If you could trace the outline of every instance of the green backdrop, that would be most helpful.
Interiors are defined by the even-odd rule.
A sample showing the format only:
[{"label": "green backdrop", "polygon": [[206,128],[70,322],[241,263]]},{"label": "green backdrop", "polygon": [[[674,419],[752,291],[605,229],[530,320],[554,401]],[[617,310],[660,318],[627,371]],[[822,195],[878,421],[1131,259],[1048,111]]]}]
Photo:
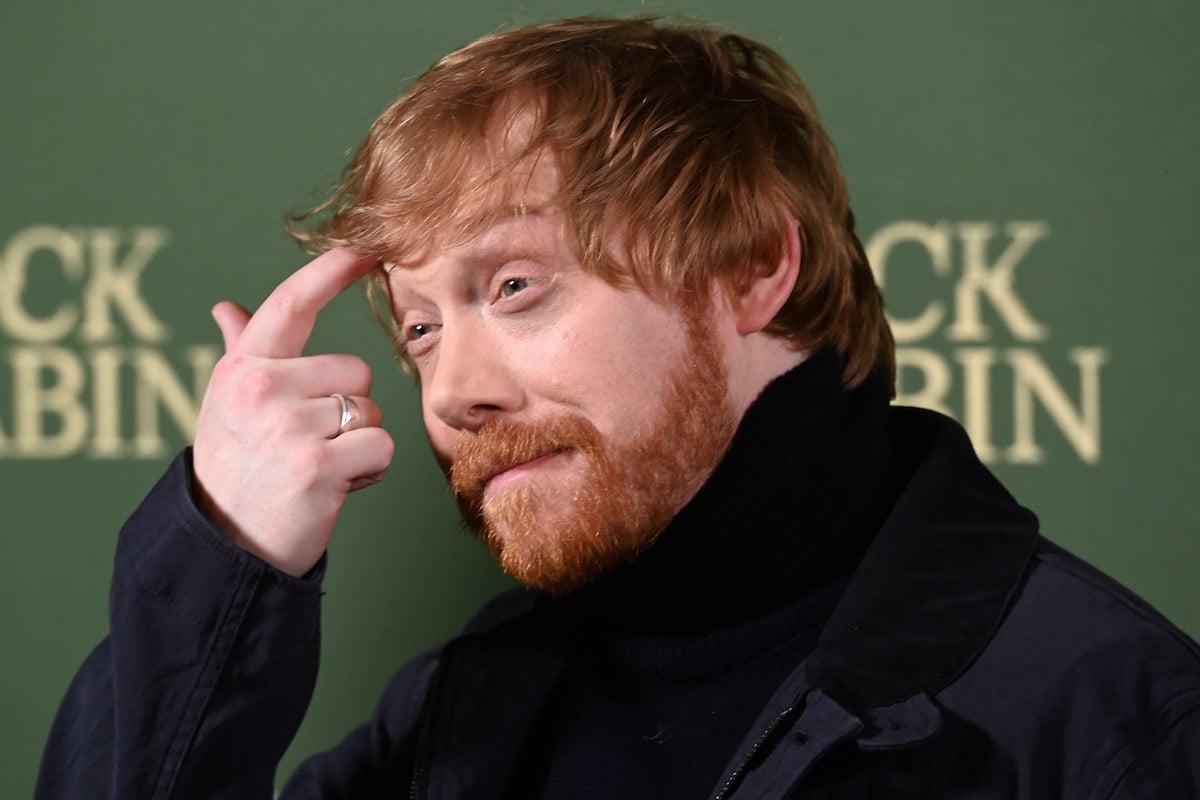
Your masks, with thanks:
[{"label": "green backdrop", "polygon": [[[0,15],[0,472],[6,578],[1,584],[0,797],[27,797],[54,708],[76,667],[103,633],[111,554],[122,521],[187,437],[206,370],[220,349],[207,309],[222,297],[253,305],[304,259],[281,231],[281,218],[320,197],[376,115],[409,79],[450,48],[498,27],[578,13],[658,12],[713,18],[770,43],[790,58],[809,83],[842,155],[864,239],[875,256],[902,342],[902,396],[958,415],[1016,495],[1040,514],[1047,534],[1132,585],[1192,635],[1200,634],[1196,388],[1200,261],[1196,217],[1200,7],[1193,2],[769,2],[372,2],[55,3],[10,0]],[[328,746],[367,714],[387,675],[406,657],[444,637],[504,581],[460,528],[420,432],[411,384],[398,370],[358,296],[348,296],[324,314],[311,348],[365,353],[377,368],[376,392],[400,447],[388,481],[352,498],[332,548],[325,611],[325,658],[316,697],[284,770],[301,754]]]}]

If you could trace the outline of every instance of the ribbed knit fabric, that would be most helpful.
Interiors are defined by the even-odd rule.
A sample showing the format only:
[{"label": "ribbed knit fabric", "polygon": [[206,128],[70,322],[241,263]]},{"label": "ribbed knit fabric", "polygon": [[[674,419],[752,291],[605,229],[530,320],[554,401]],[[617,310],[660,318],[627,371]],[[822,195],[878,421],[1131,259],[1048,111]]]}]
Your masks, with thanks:
[{"label": "ribbed knit fabric", "polygon": [[707,483],[650,548],[632,562],[560,602],[571,633],[572,660],[539,720],[509,796],[513,798],[705,798],[774,687],[809,653],[850,572],[885,514],[894,490],[888,486],[890,455],[886,432],[888,385],[877,375],[848,393],[840,387],[841,361],[834,353],[820,353],[774,381],[746,412],[725,458]]}]

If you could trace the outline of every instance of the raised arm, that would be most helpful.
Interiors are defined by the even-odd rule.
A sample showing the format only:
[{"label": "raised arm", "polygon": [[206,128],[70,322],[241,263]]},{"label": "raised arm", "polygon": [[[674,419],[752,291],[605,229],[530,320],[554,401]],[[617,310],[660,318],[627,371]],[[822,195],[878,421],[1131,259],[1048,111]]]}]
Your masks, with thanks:
[{"label": "raised arm", "polygon": [[[44,754],[36,796],[41,799],[271,798],[276,766],[302,719],[315,682],[319,643],[320,561],[347,493],[378,479],[390,461],[393,442],[379,426],[379,410],[369,398],[371,373],[361,359],[346,355],[301,355],[319,312],[331,299],[372,268],[372,263],[340,249],[316,259],[282,282],[252,317],[231,303],[213,310],[226,341],[226,354],[216,368],[201,409],[193,456],[185,451],[124,526],[119,542],[110,598],[110,634],[83,664],[60,708]],[[343,426],[342,401],[334,393],[345,396],[351,417]]]},{"label": "raised arm", "polygon": [[[204,513],[235,543],[288,574],[300,577],[315,565],[325,550],[347,493],[378,480],[392,459],[393,441],[381,427],[378,406],[368,398],[372,380],[369,367],[358,357],[346,355],[302,355],[319,311],[344,289],[372,268],[373,262],[337,248],[317,258],[281,283],[252,317],[231,302],[218,305],[213,312],[225,340],[226,354],[215,368],[198,419],[194,456],[197,498]],[[333,395],[342,394],[353,414],[350,423],[339,428],[343,399]]]}]

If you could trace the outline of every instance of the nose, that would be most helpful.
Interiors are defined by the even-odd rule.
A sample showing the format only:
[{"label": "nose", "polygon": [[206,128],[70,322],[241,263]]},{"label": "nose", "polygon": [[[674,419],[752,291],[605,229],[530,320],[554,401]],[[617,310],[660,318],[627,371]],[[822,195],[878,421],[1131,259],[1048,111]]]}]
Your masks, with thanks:
[{"label": "nose", "polygon": [[456,430],[475,431],[488,419],[518,410],[523,400],[520,385],[508,362],[508,356],[501,344],[487,332],[484,325],[463,321],[456,324],[444,324],[431,374],[422,375],[422,391],[427,419],[431,412],[440,422]]}]

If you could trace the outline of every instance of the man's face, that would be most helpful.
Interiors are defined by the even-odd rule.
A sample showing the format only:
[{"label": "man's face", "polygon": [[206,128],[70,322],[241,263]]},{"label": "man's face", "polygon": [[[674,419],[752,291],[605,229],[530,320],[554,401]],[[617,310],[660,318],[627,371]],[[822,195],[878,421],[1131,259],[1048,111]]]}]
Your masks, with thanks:
[{"label": "man's face", "polygon": [[558,594],[576,588],[641,551],[694,494],[723,455],[735,427],[720,343],[698,314],[666,307],[636,289],[617,288],[586,272],[572,253],[561,212],[552,205],[557,175],[542,164],[522,187],[522,213],[508,214],[467,243],[437,252],[418,264],[392,268],[389,279],[398,327],[420,376],[424,422],[438,460],[446,469],[467,521],[480,530],[506,570],[522,581]]}]

